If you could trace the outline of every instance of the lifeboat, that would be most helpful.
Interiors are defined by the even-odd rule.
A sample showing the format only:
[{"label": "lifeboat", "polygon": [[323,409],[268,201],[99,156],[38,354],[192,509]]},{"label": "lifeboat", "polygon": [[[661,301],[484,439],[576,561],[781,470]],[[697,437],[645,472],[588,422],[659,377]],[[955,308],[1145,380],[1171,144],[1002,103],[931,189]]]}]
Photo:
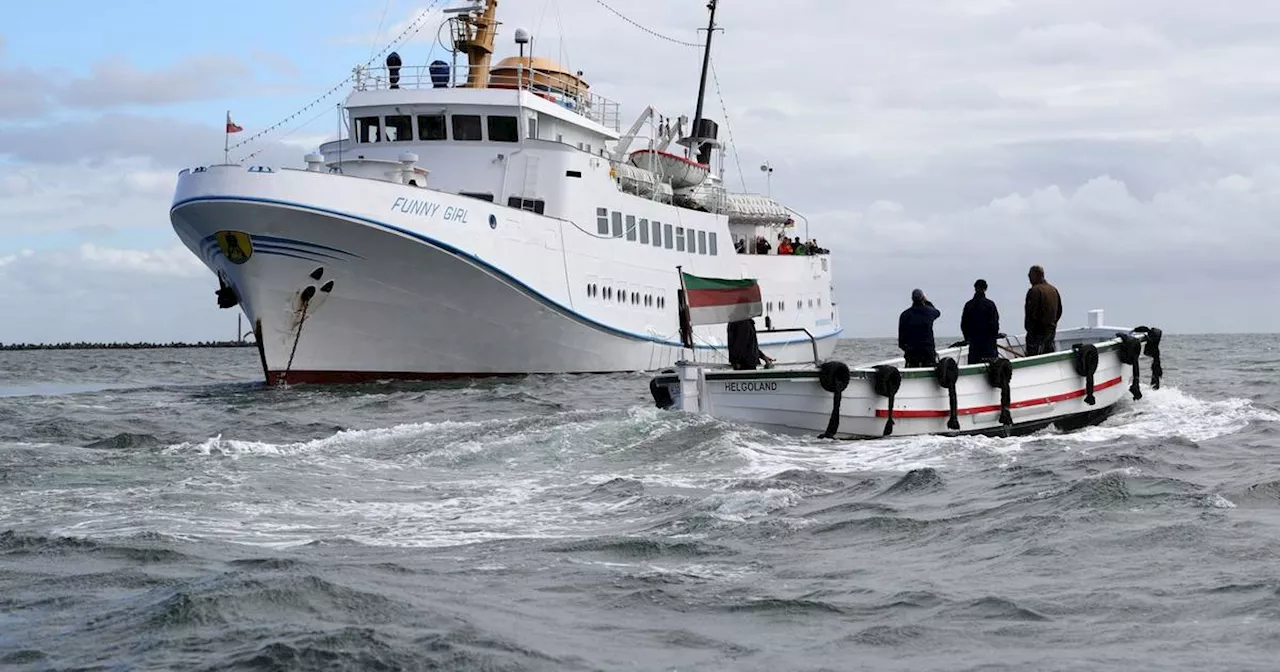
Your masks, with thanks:
[{"label": "lifeboat", "polygon": [[710,169],[708,165],[699,163],[677,155],[652,149],[643,149],[632,152],[627,159],[630,164],[657,174],[669,180],[673,188],[678,189],[691,187],[702,183],[708,176]]}]

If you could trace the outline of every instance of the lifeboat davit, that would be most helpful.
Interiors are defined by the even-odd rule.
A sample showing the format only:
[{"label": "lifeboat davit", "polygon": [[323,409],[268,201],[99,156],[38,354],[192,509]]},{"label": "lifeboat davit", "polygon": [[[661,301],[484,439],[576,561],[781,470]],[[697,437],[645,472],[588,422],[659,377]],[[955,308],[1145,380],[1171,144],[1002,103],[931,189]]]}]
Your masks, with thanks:
[{"label": "lifeboat davit", "polygon": [[630,164],[669,179],[672,187],[676,189],[691,187],[703,183],[710,171],[710,166],[673,154],[651,149],[643,149],[632,152],[627,159]]}]

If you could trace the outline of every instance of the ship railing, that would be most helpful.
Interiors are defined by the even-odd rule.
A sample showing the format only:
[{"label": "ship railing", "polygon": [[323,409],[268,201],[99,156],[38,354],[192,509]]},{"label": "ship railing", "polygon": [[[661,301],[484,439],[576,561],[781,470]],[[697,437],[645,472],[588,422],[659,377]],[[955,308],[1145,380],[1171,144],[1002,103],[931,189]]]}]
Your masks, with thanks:
[{"label": "ship railing", "polygon": [[803,332],[810,342],[813,357],[812,362],[815,367],[821,365],[815,338],[807,328],[801,327],[796,328],[767,328],[758,332],[760,334],[768,334],[792,332]]},{"label": "ship railing", "polygon": [[[571,76],[559,71],[550,71],[527,67],[519,67],[514,75],[503,73],[489,76],[486,88],[497,89],[509,89],[524,88],[568,110],[580,115],[616,132],[620,130],[620,104],[585,89],[577,88]],[[402,66],[398,68],[398,80],[392,83],[390,70],[385,67],[356,68],[353,89],[360,91],[400,89],[415,90],[465,87],[469,66],[445,64],[434,66]],[[548,87],[547,83],[563,82],[563,87]]]}]

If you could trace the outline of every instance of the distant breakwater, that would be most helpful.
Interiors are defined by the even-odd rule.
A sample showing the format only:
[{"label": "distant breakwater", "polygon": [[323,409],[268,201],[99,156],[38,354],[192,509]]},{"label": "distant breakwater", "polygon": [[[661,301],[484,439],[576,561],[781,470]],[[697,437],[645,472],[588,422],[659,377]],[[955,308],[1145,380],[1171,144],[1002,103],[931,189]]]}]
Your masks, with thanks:
[{"label": "distant breakwater", "polygon": [[166,343],[137,342],[133,343],[75,342],[47,343],[0,343],[0,351],[39,350],[89,350],[93,349],[112,350],[127,350],[173,348],[222,348],[253,347],[254,343],[249,341],[215,341],[181,342],[175,341]]}]

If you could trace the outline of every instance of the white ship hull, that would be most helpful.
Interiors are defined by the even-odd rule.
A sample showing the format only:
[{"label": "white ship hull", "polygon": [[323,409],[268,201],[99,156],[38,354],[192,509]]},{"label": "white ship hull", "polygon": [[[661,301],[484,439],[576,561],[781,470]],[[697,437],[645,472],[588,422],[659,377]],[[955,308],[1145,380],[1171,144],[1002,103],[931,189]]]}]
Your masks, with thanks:
[{"label": "white ship hull", "polygon": [[[827,296],[830,280],[826,257],[767,258],[734,254],[725,229],[718,256],[681,254],[620,239],[591,237],[570,222],[471,198],[389,182],[300,170],[257,172],[238,166],[215,166],[181,175],[170,218],[183,243],[234,289],[258,339],[267,383],[330,383],[538,373],[593,373],[654,370],[691,357],[706,361],[726,361],[724,328],[696,328],[697,354],[680,346],[676,314],[677,264],[692,274],[759,277],[762,285],[795,289],[792,304],[806,307],[774,315],[776,328],[804,326],[814,335],[819,359],[830,356],[840,329],[833,307],[811,308],[813,297]],[[814,345],[801,334],[760,334],[761,348],[782,361],[812,360]],[[656,220],[677,221],[671,207],[618,193],[639,216],[650,207]],[[235,231],[248,256],[230,259],[218,236],[224,231]],[[625,301],[602,299],[601,285],[628,295]],[[702,214],[712,231],[716,217],[702,213],[683,213],[686,226]]]}]

